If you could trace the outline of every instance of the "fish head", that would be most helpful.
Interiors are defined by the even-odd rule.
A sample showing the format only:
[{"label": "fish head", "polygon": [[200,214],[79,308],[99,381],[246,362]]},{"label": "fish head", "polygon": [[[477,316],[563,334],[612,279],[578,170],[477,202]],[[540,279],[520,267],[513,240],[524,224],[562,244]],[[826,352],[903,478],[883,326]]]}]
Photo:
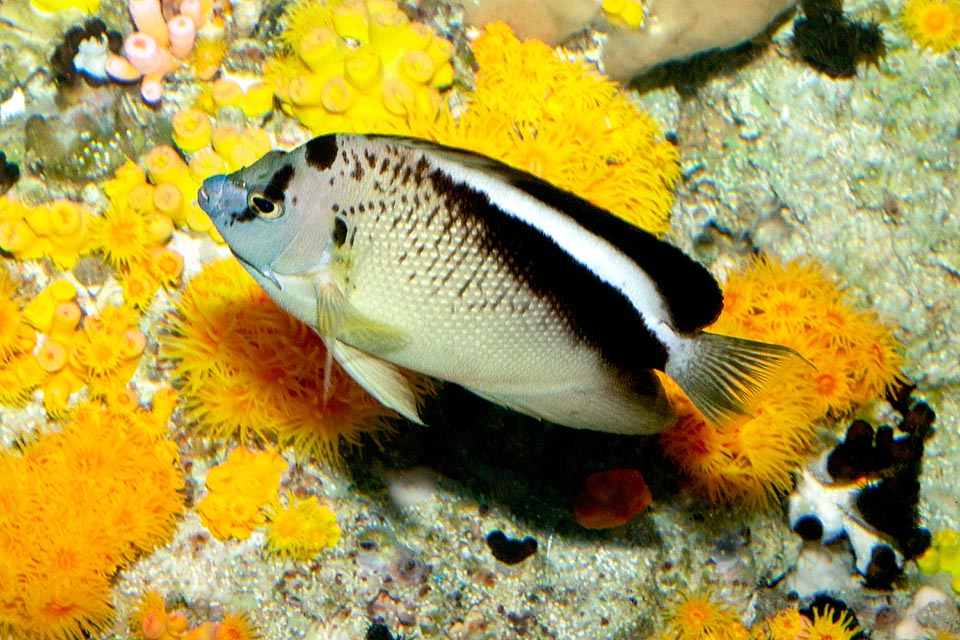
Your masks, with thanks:
[{"label": "fish head", "polygon": [[246,268],[280,287],[278,276],[304,274],[330,261],[334,222],[333,212],[324,203],[332,195],[323,193],[316,172],[303,170],[303,160],[295,151],[271,151],[253,164],[228,175],[216,175],[205,179],[197,195],[198,204],[209,217],[234,254]]}]

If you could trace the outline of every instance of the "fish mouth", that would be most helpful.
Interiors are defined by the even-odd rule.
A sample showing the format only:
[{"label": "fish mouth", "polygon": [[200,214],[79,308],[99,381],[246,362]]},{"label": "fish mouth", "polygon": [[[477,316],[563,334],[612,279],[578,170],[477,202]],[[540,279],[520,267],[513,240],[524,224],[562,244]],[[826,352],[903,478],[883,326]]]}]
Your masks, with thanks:
[{"label": "fish mouth", "polygon": [[202,185],[198,191],[197,196],[197,201],[198,205],[204,212],[209,214],[208,208],[209,204],[209,195],[206,188],[206,185]]}]

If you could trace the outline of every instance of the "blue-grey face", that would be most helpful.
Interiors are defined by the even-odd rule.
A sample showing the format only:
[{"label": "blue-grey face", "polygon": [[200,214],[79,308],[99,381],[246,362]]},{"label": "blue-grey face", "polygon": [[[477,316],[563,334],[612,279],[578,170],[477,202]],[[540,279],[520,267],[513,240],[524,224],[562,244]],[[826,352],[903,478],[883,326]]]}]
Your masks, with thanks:
[{"label": "blue-grey face", "polygon": [[204,181],[198,193],[198,204],[208,216],[236,256],[250,267],[271,279],[272,267],[277,258],[293,241],[302,228],[302,221],[291,208],[289,191],[296,172],[292,154],[280,151],[271,151],[251,166],[227,175],[212,176]]}]

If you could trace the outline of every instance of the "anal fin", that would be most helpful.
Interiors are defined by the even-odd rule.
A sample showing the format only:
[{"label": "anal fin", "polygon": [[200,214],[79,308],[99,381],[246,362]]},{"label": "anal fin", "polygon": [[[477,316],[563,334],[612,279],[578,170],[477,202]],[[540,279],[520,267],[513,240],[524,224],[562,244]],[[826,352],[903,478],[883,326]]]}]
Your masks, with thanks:
[{"label": "anal fin", "polygon": [[409,420],[418,424],[424,424],[419,415],[417,394],[404,374],[397,366],[336,340],[333,343],[333,354],[335,359],[353,379],[385,406],[396,411]]}]

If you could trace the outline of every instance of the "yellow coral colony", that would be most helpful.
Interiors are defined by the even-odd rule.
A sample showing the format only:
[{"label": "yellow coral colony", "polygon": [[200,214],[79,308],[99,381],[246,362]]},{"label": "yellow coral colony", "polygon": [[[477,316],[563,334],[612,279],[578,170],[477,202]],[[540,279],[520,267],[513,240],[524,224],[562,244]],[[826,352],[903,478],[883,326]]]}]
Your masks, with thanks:
[{"label": "yellow coral colony", "polygon": [[15,407],[22,406],[29,398],[34,389],[40,385],[46,374],[32,353],[36,341],[26,315],[23,311],[23,302],[17,295],[17,285],[4,266],[0,265],[0,405]]},{"label": "yellow coral colony", "polygon": [[328,507],[321,505],[315,496],[302,500],[295,500],[291,506],[274,511],[268,515],[269,520],[266,533],[266,549],[282,557],[304,560],[309,560],[324,550],[334,547],[340,539],[341,531],[333,511]]},{"label": "yellow coral colony", "polygon": [[434,34],[426,24],[410,22],[394,3],[368,0],[336,0],[324,3],[299,0],[288,5],[282,38],[290,54],[274,62],[266,72],[266,83],[278,86],[277,96],[284,110],[317,134],[335,132],[405,132],[407,117],[416,111],[431,118],[440,106],[439,90],[449,86],[455,77],[451,62],[453,47],[450,42]]},{"label": "yellow coral colony", "polygon": [[73,267],[81,255],[90,251],[95,247],[95,241],[91,233],[92,214],[82,205],[62,198],[45,204],[27,206],[8,196],[2,196],[0,200],[0,249],[8,252],[18,259],[25,260],[49,257],[58,268],[69,269]]},{"label": "yellow coral colony", "polygon": [[206,527],[221,541],[229,538],[248,539],[254,529],[265,522],[267,509],[280,507],[277,496],[281,473],[286,470],[287,464],[277,451],[272,449],[260,452],[251,452],[246,447],[240,446],[231,451],[225,462],[210,469],[206,477],[207,494],[198,504],[196,509]]},{"label": "yellow coral colony", "polygon": [[292,445],[308,454],[327,457],[335,455],[339,441],[356,442],[362,433],[383,429],[387,410],[362,390],[345,372],[334,366],[330,398],[323,404],[325,352],[321,339],[313,331],[276,306],[235,260],[225,260],[208,265],[201,273],[193,277],[181,297],[175,317],[170,320],[170,331],[161,337],[162,354],[173,362],[188,414],[213,436],[223,439],[237,434],[243,443],[252,437],[274,441],[283,446]]},{"label": "yellow coral colony", "polygon": [[909,0],[904,7],[901,18],[904,28],[910,36],[920,47],[932,50],[937,53],[943,53],[960,45],[960,0]]},{"label": "yellow coral colony", "polygon": [[659,438],[666,454],[680,467],[695,494],[711,501],[740,501],[751,507],[767,506],[792,487],[791,472],[803,464],[814,434],[816,421],[826,415],[842,416],[879,397],[895,381],[901,362],[899,344],[889,328],[881,324],[873,311],[854,309],[837,286],[814,264],[797,262],[781,263],[760,257],[744,271],[732,275],[724,287],[724,311],[710,331],[781,344],[794,348],[815,366],[798,366],[782,373],[764,398],[758,399],[751,418],[721,430],[708,423],[669,380],[666,387],[678,411],[678,423]]},{"label": "yellow coral colony", "polygon": [[0,571],[0,637],[67,639],[96,635],[111,619],[110,581],[119,566],[169,539],[182,506],[183,477],[176,466],[178,455],[175,445],[161,436],[165,429],[166,412],[151,413],[135,407],[86,403],[76,408],[61,432],[44,435],[18,452],[0,449]]},{"label": "yellow coral colony", "polygon": [[445,107],[436,119],[412,118],[412,134],[493,157],[574,193],[648,231],[660,235],[667,230],[673,187],[680,174],[677,148],[666,140],[652,119],[638,109],[614,83],[584,63],[565,60],[555,51],[539,41],[520,42],[504,24],[491,24],[472,44],[478,67],[475,90],[466,94],[467,105],[456,117]]}]

